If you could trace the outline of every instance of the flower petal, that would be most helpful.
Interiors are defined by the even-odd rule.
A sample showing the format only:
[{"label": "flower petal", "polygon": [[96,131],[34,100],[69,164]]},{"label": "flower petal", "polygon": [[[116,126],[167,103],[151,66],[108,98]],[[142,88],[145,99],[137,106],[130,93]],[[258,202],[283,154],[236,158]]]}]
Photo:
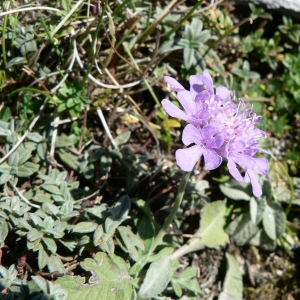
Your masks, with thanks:
[{"label": "flower petal", "polygon": [[210,149],[205,149],[204,147],[203,153],[205,164],[204,169],[207,170],[212,170],[217,168],[221,165],[222,161],[222,157],[218,155],[215,151]]},{"label": "flower petal", "polygon": [[191,92],[184,90],[177,93],[178,100],[183,107],[186,112],[189,116],[196,114],[196,105],[195,103],[193,94]]},{"label": "flower petal", "polygon": [[224,101],[225,101],[229,100],[230,96],[230,92],[229,89],[223,86],[220,86],[216,88],[216,95],[220,96],[223,100]]},{"label": "flower petal", "polygon": [[269,167],[269,163],[267,159],[263,158],[256,158],[255,160],[256,164],[255,162],[255,166],[254,170],[258,173],[261,174],[267,174],[268,172]]},{"label": "flower petal", "polygon": [[189,145],[193,143],[197,143],[196,144],[200,143],[201,135],[198,129],[192,125],[190,124],[188,124],[184,129],[182,135],[182,140],[184,144],[188,146]]},{"label": "flower petal", "polygon": [[166,99],[165,99],[161,102],[164,109],[171,117],[173,117],[185,120],[186,122],[188,119],[188,118],[187,114],[174,104],[170,101]]},{"label": "flower petal", "polygon": [[195,145],[191,147],[186,149],[181,149],[177,150],[175,154],[177,163],[180,168],[185,171],[188,172],[192,171],[196,163],[200,158],[202,156],[203,148],[197,145]]},{"label": "flower petal", "polygon": [[208,148],[217,148],[217,149],[221,147],[223,145],[224,141],[224,140],[223,136],[219,135],[217,135],[212,141],[210,144],[210,147]]},{"label": "flower petal", "polygon": [[227,166],[230,174],[238,181],[243,182],[244,180],[239,171],[237,167],[235,162],[230,158],[228,158],[228,161]]},{"label": "flower petal", "polygon": [[191,75],[189,79],[190,85],[190,91],[197,94],[203,91],[204,89],[204,84],[202,80],[202,75]]},{"label": "flower petal", "polygon": [[211,76],[208,71],[209,70],[204,70],[202,78],[202,80],[205,85],[207,91],[213,94],[213,80]]},{"label": "flower petal", "polygon": [[252,185],[252,189],[254,196],[259,197],[262,195],[262,189],[260,185],[256,176],[252,170],[247,170],[245,177],[248,176],[250,180]]},{"label": "flower petal", "polygon": [[217,131],[217,128],[215,126],[209,125],[205,125],[207,126],[204,126],[201,132],[202,138],[202,140],[203,142],[212,140],[213,136]]},{"label": "flower petal", "polygon": [[173,90],[177,92],[181,90],[184,90],[184,88],[178,81],[173,78],[169,76],[164,76],[164,80],[169,84],[171,85],[172,89]]}]

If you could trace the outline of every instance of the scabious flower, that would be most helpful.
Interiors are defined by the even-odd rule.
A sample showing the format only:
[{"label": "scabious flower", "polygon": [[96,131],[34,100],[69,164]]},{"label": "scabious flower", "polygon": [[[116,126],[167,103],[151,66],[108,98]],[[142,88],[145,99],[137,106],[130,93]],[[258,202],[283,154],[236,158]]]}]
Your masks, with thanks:
[{"label": "scabious flower", "polygon": [[238,104],[234,103],[230,95],[230,91],[224,86],[220,86],[214,91],[212,78],[206,69],[202,74],[190,76],[190,90],[186,90],[178,81],[166,75],[165,80],[177,94],[177,98],[183,109],[180,108],[167,99],[162,100],[162,105],[167,114],[173,117],[181,119],[188,123],[184,129],[182,135],[183,144],[191,147],[183,149],[178,149],[175,154],[178,166],[183,170],[188,172],[192,170],[199,159],[203,156],[204,160],[204,169],[209,170],[213,170],[220,166],[223,160],[226,160],[229,172],[236,180],[243,182],[251,182],[253,193],[256,197],[262,196],[262,190],[255,173],[264,174],[268,172],[269,164],[267,159],[254,157],[259,150],[258,140],[267,134],[254,126],[260,121],[261,117],[252,112],[253,108],[247,108],[242,98]]}]

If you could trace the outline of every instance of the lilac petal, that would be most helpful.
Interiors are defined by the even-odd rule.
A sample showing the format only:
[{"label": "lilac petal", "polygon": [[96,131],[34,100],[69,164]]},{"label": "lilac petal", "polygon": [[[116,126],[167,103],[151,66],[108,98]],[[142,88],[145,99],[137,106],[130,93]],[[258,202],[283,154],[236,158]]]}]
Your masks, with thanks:
[{"label": "lilac petal", "polygon": [[201,102],[202,102],[202,103],[210,98],[210,93],[209,93],[205,90],[203,91],[202,91],[196,95],[195,100],[196,103]]},{"label": "lilac petal", "polygon": [[191,92],[184,90],[177,93],[178,100],[183,107],[187,114],[190,116],[194,115],[196,112],[196,105],[194,99],[194,97]]},{"label": "lilac petal", "polygon": [[182,140],[184,144],[188,146],[189,145],[193,143],[199,143],[200,138],[201,140],[201,135],[198,129],[192,125],[190,124],[188,124],[184,129],[182,135]]},{"label": "lilac petal", "polygon": [[203,141],[208,140],[208,141],[212,139],[213,135],[217,132],[217,128],[211,125],[208,125],[204,126],[201,132],[202,138]]},{"label": "lilac petal", "polygon": [[224,140],[223,136],[219,135],[217,135],[210,144],[210,148],[217,148],[217,149],[221,147],[223,145],[224,141]]},{"label": "lilac petal", "polygon": [[212,78],[207,70],[204,70],[202,78],[203,83],[205,84],[206,88],[207,91],[213,93],[213,82]]},{"label": "lilac petal", "polygon": [[252,170],[247,170],[245,177],[248,176],[250,180],[252,185],[252,189],[254,196],[259,197],[262,195],[262,189],[255,174],[254,174]]},{"label": "lilac petal", "polygon": [[165,99],[161,102],[164,109],[167,113],[169,115],[172,117],[173,117],[185,120],[186,122],[188,119],[188,118],[187,114],[174,104],[170,101],[166,99]]},{"label": "lilac petal", "polygon": [[222,157],[217,154],[214,150],[209,149],[205,149],[204,148],[203,153],[205,164],[204,169],[207,170],[212,170],[217,168],[221,165],[222,161]]},{"label": "lilac petal", "polygon": [[254,169],[255,165],[255,158],[252,157],[247,155],[237,154],[233,154],[235,155],[231,155],[231,156],[237,164],[241,166],[244,170],[249,169]]},{"label": "lilac petal", "polygon": [[240,140],[235,140],[237,141],[233,141],[230,145],[230,151],[237,152],[243,152],[246,146],[245,142]]},{"label": "lilac petal", "polygon": [[185,171],[188,172],[192,171],[196,163],[200,158],[202,156],[203,150],[201,146],[196,145],[186,149],[181,149],[177,150],[175,154],[177,163],[180,168]]},{"label": "lilac petal", "polygon": [[269,167],[269,163],[267,159],[263,158],[256,158],[256,162],[254,170],[258,173],[261,174],[267,174],[268,172]]},{"label": "lilac petal", "polygon": [[164,76],[164,80],[169,84],[171,85],[172,89],[173,90],[177,92],[181,90],[184,90],[184,88],[178,81],[173,78],[169,76]]},{"label": "lilac petal", "polygon": [[216,88],[216,95],[220,96],[223,100],[224,101],[225,101],[229,100],[230,96],[230,91],[228,90],[229,89],[223,86],[220,86]]},{"label": "lilac petal", "polygon": [[235,163],[232,159],[228,158],[228,161],[227,166],[230,174],[238,181],[243,182],[244,180],[239,171]]},{"label": "lilac petal", "polygon": [[202,81],[202,75],[193,75],[189,77],[190,87],[190,91],[198,94],[204,90],[204,83]]}]

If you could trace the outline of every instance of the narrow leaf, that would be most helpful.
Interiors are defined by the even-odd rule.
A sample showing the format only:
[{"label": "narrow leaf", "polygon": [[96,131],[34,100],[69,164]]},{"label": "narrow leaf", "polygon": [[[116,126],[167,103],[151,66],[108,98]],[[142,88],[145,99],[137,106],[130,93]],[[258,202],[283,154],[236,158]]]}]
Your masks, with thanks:
[{"label": "narrow leaf", "polygon": [[142,284],[138,293],[138,297],[141,299],[144,299],[156,297],[159,294],[164,291],[168,284],[170,280],[173,273],[171,260],[170,257],[162,257],[162,258],[152,263],[147,271],[146,276]]}]

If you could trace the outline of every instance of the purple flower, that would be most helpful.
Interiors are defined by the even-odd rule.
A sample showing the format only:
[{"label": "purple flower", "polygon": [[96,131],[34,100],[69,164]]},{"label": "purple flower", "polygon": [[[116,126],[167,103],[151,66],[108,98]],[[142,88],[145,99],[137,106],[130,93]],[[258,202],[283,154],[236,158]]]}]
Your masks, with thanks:
[{"label": "purple flower", "polygon": [[176,160],[178,165],[182,170],[187,171],[191,171],[196,163],[201,157],[203,154],[205,163],[205,170],[211,170],[216,169],[222,162],[222,157],[218,155],[215,149],[217,149],[221,147],[224,141],[223,137],[219,134],[217,128],[210,125],[204,126],[200,132],[194,125],[188,124],[183,131],[182,140],[185,145],[189,145],[195,142],[195,145],[189,148],[184,149],[180,149],[176,151]]},{"label": "purple flower", "polygon": [[[214,93],[213,80],[206,69],[202,74],[190,76],[190,90],[185,89],[178,81],[166,75],[165,78],[166,82],[170,84],[173,91],[177,92],[178,100],[183,109],[177,106],[167,99],[162,100],[162,105],[165,110],[170,116],[181,119],[189,124],[183,129],[182,140],[185,145],[190,147],[176,151],[176,160],[179,167],[185,171],[191,171],[199,159],[203,156],[204,160],[204,168],[207,170],[213,170],[220,166],[223,160],[226,160],[229,172],[236,180],[243,182],[251,182],[254,195],[258,197],[262,195],[262,190],[255,173],[263,175],[268,173],[269,164],[267,159],[254,157],[259,150],[265,151],[259,148],[258,141],[267,134],[254,126],[260,121],[261,117],[252,113],[252,107],[247,109],[243,100],[239,99],[238,105],[231,100],[230,92],[226,87],[218,86]],[[235,93],[233,95],[235,99]]]},{"label": "purple flower", "polygon": [[[268,170],[268,160],[264,158],[257,158],[252,156],[246,153],[250,153],[252,154],[257,152],[257,149],[251,149],[247,148],[246,143],[240,140],[236,140],[226,144],[224,151],[222,151],[223,157],[227,159],[228,163],[227,164],[229,172],[236,180],[243,182],[251,182],[252,186],[253,194],[257,197],[262,196],[262,190],[257,178],[253,170],[260,174],[267,174]],[[245,177],[243,178],[237,166],[238,165],[245,173]]]}]

